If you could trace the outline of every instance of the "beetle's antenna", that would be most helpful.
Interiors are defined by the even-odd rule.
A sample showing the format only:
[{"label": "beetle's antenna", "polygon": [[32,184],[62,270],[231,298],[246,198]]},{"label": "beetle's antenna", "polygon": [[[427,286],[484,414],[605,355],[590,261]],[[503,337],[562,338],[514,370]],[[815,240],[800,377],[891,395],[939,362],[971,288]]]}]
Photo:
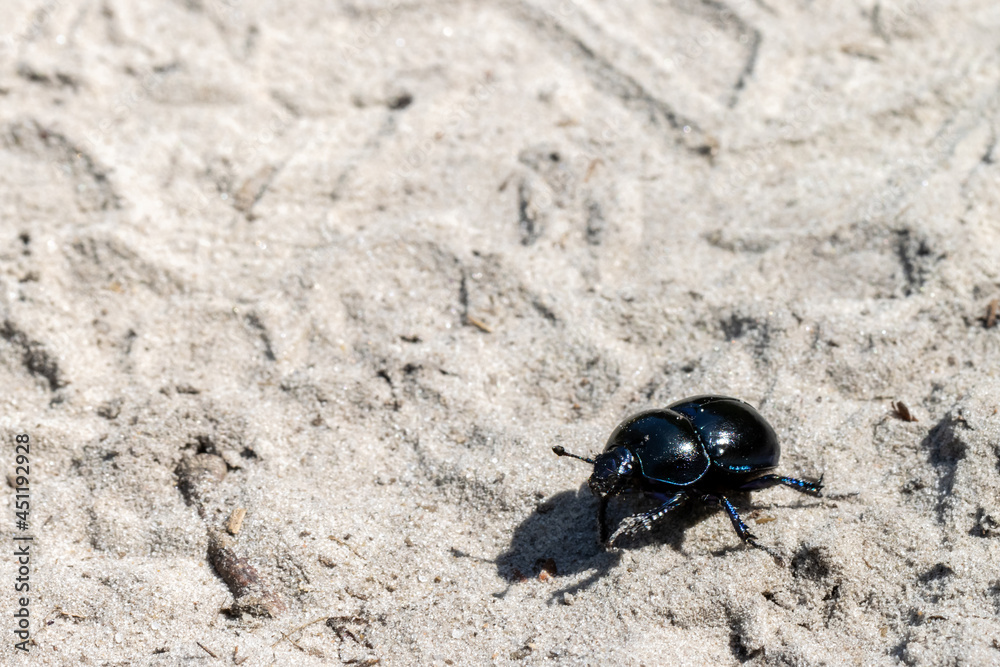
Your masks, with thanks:
[{"label": "beetle's antenna", "polygon": [[555,454],[559,456],[565,456],[572,457],[590,464],[594,466],[594,460],[590,458],[583,457],[578,455],[567,452],[562,446],[554,446],[552,449]]}]

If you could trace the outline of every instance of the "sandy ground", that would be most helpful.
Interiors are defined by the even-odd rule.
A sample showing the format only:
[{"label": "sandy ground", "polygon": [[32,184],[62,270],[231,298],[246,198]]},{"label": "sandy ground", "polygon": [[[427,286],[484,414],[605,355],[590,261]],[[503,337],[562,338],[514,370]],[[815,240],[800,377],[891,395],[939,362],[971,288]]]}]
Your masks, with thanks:
[{"label": "sandy ground", "polygon": [[[4,472],[15,487],[15,436],[30,437],[30,531],[16,531],[12,487],[2,534],[31,535],[30,654],[16,653],[13,540],[0,563],[5,664],[180,665],[201,664],[1000,665],[1000,331],[987,309],[1000,294],[1000,6],[990,0],[833,3],[741,1],[265,2],[234,0],[5,0],[0,25],[0,375]],[[551,446],[596,453],[620,419],[700,393],[734,394],[757,406],[780,434],[785,474],[826,477],[827,496],[816,500],[782,487],[735,499],[759,540],[785,555],[785,565],[741,544],[724,515],[712,508],[678,509],[653,534],[607,552],[599,546],[587,465],[553,456]],[[617,519],[645,505],[625,499],[613,506]],[[241,529],[224,532],[232,512],[246,510]],[[892,401],[904,401],[916,422],[893,413]]]}]

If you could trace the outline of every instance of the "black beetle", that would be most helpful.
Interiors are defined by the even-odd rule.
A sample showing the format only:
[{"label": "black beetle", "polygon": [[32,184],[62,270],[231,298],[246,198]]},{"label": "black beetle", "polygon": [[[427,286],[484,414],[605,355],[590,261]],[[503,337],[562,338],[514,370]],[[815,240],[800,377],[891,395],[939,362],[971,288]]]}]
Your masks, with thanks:
[{"label": "black beetle", "polygon": [[574,457],[592,464],[594,469],[589,481],[590,489],[601,499],[599,508],[600,540],[607,545],[609,536],[606,515],[609,498],[634,487],[663,503],[653,510],[634,515],[616,539],[649,530],[654,522],[689,499],[697,498],[705,502],[721,503],[742,540],[779,558],[771,550],[759,544],[725,494],[784,485],[814,496],[821,496],[822,480],[808,481],[772,474],[779,461],[780,447],[774,430],[752,406],[736,398],[714,395],[702,395],[681,400],[664,409],[647,410],[628,418],[613,431],[603,453],[592,459],[568,453],[561,445],[552,448],[557,455]]}]

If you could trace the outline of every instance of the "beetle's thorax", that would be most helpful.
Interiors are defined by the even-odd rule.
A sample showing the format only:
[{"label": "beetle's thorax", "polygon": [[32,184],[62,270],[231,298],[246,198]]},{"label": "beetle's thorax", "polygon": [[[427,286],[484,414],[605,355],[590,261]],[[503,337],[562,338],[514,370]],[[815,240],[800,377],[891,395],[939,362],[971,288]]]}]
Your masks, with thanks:
[{"label": "beetle's thorax", "polygon": [[589,481],[590,489],[597,495],[605,495],[621,491],[631,480],[636,472],[637,466],[635,459],[631,451],[624,447],[616,447],[597,456],[594,460],[594,469]]}]

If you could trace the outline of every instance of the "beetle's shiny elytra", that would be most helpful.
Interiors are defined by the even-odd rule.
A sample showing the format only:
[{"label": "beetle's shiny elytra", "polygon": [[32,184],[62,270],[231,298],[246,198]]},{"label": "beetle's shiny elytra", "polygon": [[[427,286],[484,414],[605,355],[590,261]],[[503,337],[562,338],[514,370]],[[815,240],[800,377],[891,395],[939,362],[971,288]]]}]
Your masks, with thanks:
[{"label": "beetle's shiny elytra", "polygon": [[747,543],[775,555],[757,542],[725,494],[785,485],[815,496],[821,496],[822,480],[803,480],[772,474],[780,459],[780,447],[774,430],[752,406],[735,398],[713,395],[704,395],[681,400],[666,408],[645,411],[628,418],[613,431],[603,453],[592,459],[570,454],[559,446],[552,448],[556,454],[580,459],[594,465],[588,485],[601,498],[599,517],[601,541],[607,543],[609,535],[606,516],[609,498],[631,489],[637,489],[662,502],[656,509],[635,515],[624,522],[619,537],[626,537],[651,528],[654,522],[689,499],[722,504],[738,535]]}]

